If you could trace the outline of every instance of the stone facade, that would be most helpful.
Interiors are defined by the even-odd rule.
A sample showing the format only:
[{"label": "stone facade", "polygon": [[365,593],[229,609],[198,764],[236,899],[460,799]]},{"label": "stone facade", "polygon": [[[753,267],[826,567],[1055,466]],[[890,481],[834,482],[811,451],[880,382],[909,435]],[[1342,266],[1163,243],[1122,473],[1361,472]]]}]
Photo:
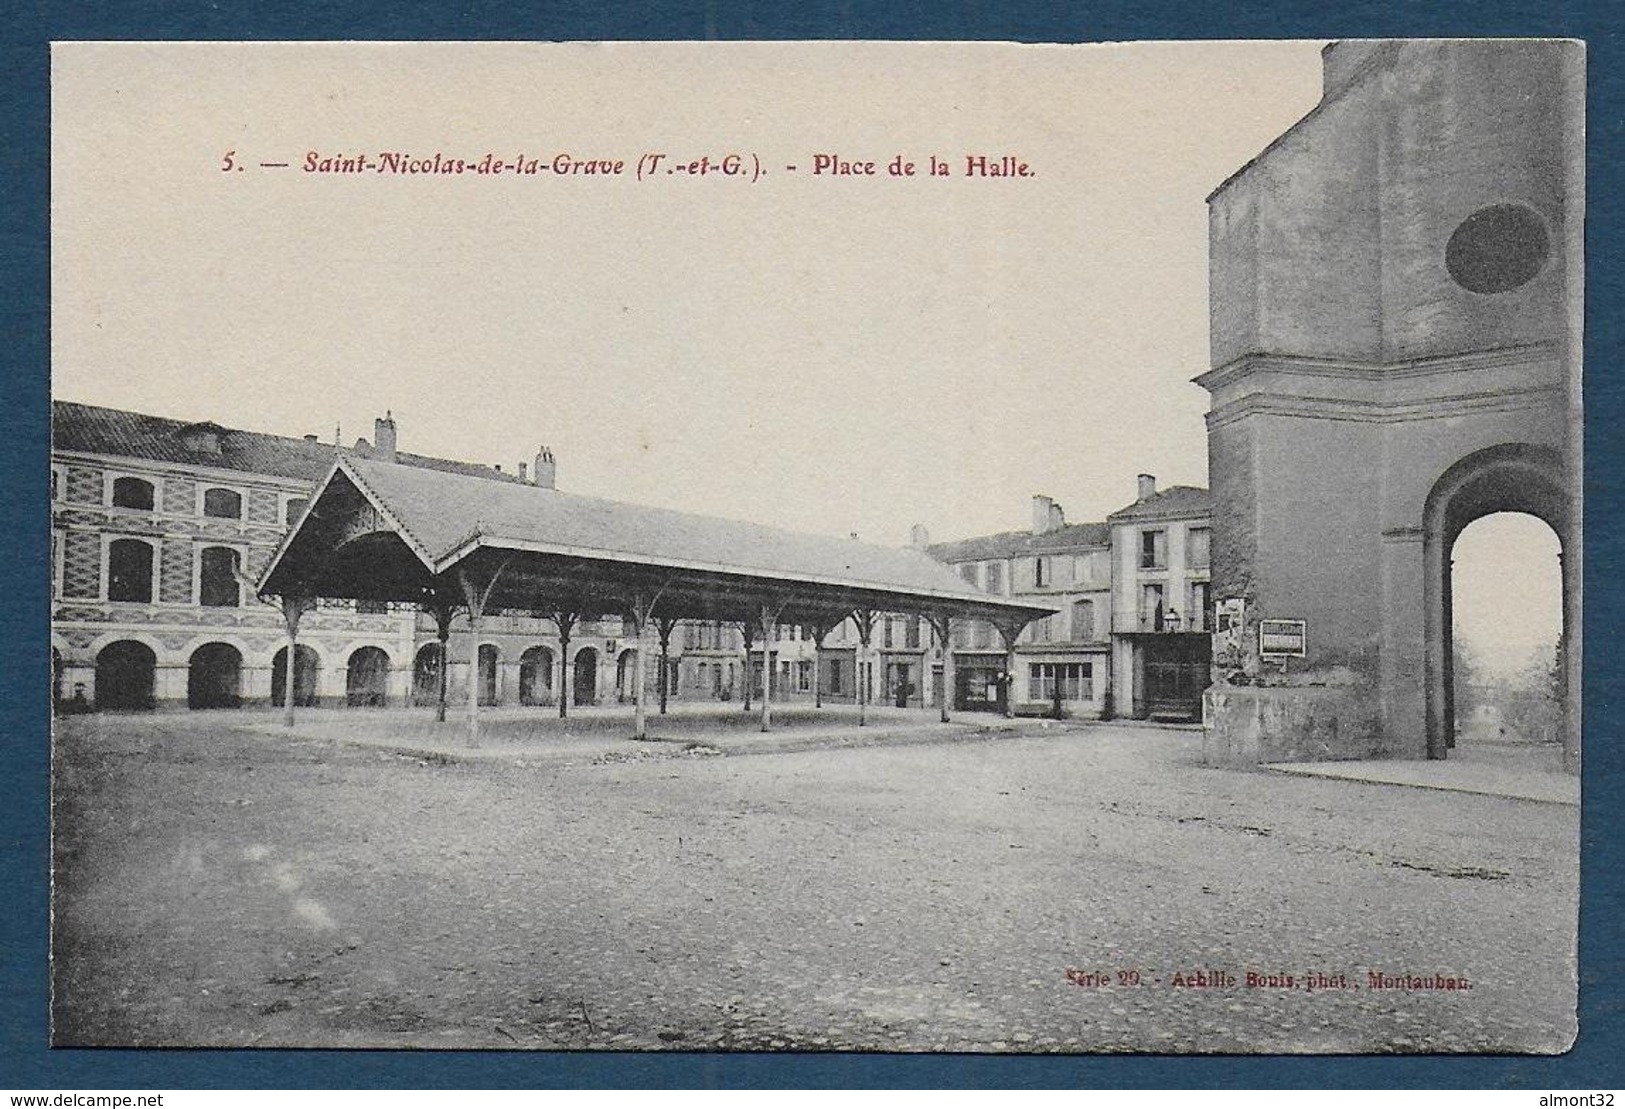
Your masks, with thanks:
[{"label": "stone facade", "polygon": [[[1201,690],[1207,683],[1206,629],[1210,618],[1206,541],[1208,514],[1207,490],[1179,487],[1159,493],[1152,475],[1141,475],[1138,500],[1101,522],[1067,524],[1060,506],[1047,496],[1034,497],[1032,529],[933,545],[929,550],[984,590],[1054,608],[1057,614],[1026,627],[1015,640],[1013,672],[1003,635],[989,625],[967,622],[957,628],[954,645],[957,708],[1003,709],[1005,696],[1013,698],[1013,712],[1032,715],[1053,713],[1058,692],[1062,713],[1078,718],[1149,717],[1192,719],[1200,714]],[[1181,693],[1163,689],[1164,677],[1179,677],[1161,665],[1191,653],[1198,655]],[[1141,592],[1153,583],[1165,593],[1161,605],[1142,611]],[[1142,565],[1138,546],[1148,534],[1159,556]],[[1157,695],[1147,696],[1147,659],[1153,662],[1149,683]]]},{"label": "stone facade", "polygon": [[[1578,690],[1579,536],[1579,296],[1581,48],[1572,42],[1342,42],[1326,49],[1324,96],[1319,106],[1210,196],[1211,370],[1197,380],[1210,391],[1209,464],[1214,503],[1213,577],[1218,597],[1245,600],[1249,646],[1259,618],[1298,618],[1307,622],[1307,655],[1289,667],[1288,684],[1336,687],[1347,725],[1336,734],[1364,737],[1366,721],[1376,720],[1382,749],[1409,757],[1444,757],[1451,742],[1449,548],[1464,525],[1492,511],[1527,511],[1550,523],[1566,551],[1565,642],[1572,689]],[[1252,654],[1235,672],[1251,682],[1277,678]],[[1370,753],[1362,738],[1346,742],[1346,758]]]},{"label": "stone facade", "polygon": [[1178,486],[1158,492],[1153,475],[1141,475],[1138,501],[1109,516],[1112,556],[1112,683],[1114,704],[1121,715],[1144,720],[1191,721],[1202,716],[1202,693],[1209,683],[1213,605],[1210,586],[1211,540],[1211,497],[1206,489]]}]

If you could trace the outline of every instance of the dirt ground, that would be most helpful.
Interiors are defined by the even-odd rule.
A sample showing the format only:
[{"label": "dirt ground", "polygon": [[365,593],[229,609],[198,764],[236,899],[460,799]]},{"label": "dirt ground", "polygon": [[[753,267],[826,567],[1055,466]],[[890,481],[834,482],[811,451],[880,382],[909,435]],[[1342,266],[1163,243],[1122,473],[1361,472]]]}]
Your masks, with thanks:
[{"label": "dirt ground", "polygon": [[621,740],[625,722],[493,715],[480,752],[461,750],[459,727],[360,711],[309,713],[291,735],[270,714],[102,715],[59,720],[55,749],[54,1043],[128,1045],[714,1050],[1187,1051],[1560,1051],[1574,1036],[1578,809],[1491,797],[1200,768],[1195,733],[1105,724],[939,725],[892,713],[861,733],[838,714],[799,713],[765,742],[736,711],[656,722],[657,743]]}]

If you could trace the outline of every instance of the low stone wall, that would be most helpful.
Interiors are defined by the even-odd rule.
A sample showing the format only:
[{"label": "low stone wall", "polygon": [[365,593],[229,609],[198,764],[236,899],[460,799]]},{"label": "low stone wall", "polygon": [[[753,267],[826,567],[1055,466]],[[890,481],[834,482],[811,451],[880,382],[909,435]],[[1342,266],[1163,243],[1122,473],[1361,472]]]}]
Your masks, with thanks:
[{"label": "low stone wall", "polygon": [[1399,756],[1385,748],[1380,729],[1375,691],[1365,687],[1269,687],[1214,685],[1204,693],[1203,763],[1210,766],[1249,767],[1267,763],[1348,760]]}]

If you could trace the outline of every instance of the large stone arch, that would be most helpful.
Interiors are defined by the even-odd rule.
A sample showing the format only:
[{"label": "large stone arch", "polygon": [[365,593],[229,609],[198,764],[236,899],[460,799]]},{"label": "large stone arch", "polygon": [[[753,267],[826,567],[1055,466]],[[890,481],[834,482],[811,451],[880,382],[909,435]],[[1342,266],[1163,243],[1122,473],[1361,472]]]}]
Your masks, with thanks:
[{"label": "large stone arch", "polygon": [[[1436,759],[1446,757],[1455,732],[1452,651],[1451,549],[1464,528],[1475,520],[1497,512],[1522,512],[1544,521],[1557,536],[1562,554],[1569,552],[1572,533],[1564,459],[1555,448],[1524,443],[1504,443],[1473,452],[1449,467],[1434,484],[1425,502],[1423,517],[1424,692],[1427,756]],[[1578,583],[1572,580],[1566,557],[1563,561],[1563,643],[1568,643],[1579,612]],[[1578,716],[1574,702],[1579,690],[1565,687],[1563,709],[1569,733]],[[1564,742],[1574,743],[1572,733]]]}]

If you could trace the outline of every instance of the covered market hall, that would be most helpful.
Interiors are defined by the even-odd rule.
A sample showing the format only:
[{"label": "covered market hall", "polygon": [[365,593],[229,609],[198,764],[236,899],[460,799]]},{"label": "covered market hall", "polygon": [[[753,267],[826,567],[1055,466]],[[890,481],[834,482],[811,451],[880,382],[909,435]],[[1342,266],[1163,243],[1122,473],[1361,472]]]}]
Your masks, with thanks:
[{"label": "covered market hall", "polygon": [[[664,635],[680,620],[740,623],[759,650],[770,651],[779,625],[802,625],[818,647],[826,633],[851,619],[865,649],[880,614],[896,613],[924,618],[943,646],[944,688],[953,690],[953,627],[956,620],[983,620],[999,630],[1013,671],[1015,643],[1023,628],[1053,610],[981,592],[923,551],[787,532],[756,525],[576,495],[541,486],[506,482],[340,454],[257,582],[258,594],[281,607],[289,657],[296,657],[300,617],[322,601],[346,600],[414,607],[434,616],[443,653],[455,613],[469,620],[471,652],[480,641],[482,619],[502,613],[544,614],[559,627],[562,688],[571,629],[586,620],[619,616],[640,648],[652,629]],[[647,670],[640,664],[634,687],[634,738],[646,738]],[[479,744],[479,697],[467,698],[468,743]],[[760,704],[761,728],[771,728],[772,669],[764,667],[767,688]],[[294,722],[293,683],[284,683],[284,720]],[[445,667],[441,667],[438,715],[446,711]],[[943,698],[941,720],[949,720],[948,699]]]}]

